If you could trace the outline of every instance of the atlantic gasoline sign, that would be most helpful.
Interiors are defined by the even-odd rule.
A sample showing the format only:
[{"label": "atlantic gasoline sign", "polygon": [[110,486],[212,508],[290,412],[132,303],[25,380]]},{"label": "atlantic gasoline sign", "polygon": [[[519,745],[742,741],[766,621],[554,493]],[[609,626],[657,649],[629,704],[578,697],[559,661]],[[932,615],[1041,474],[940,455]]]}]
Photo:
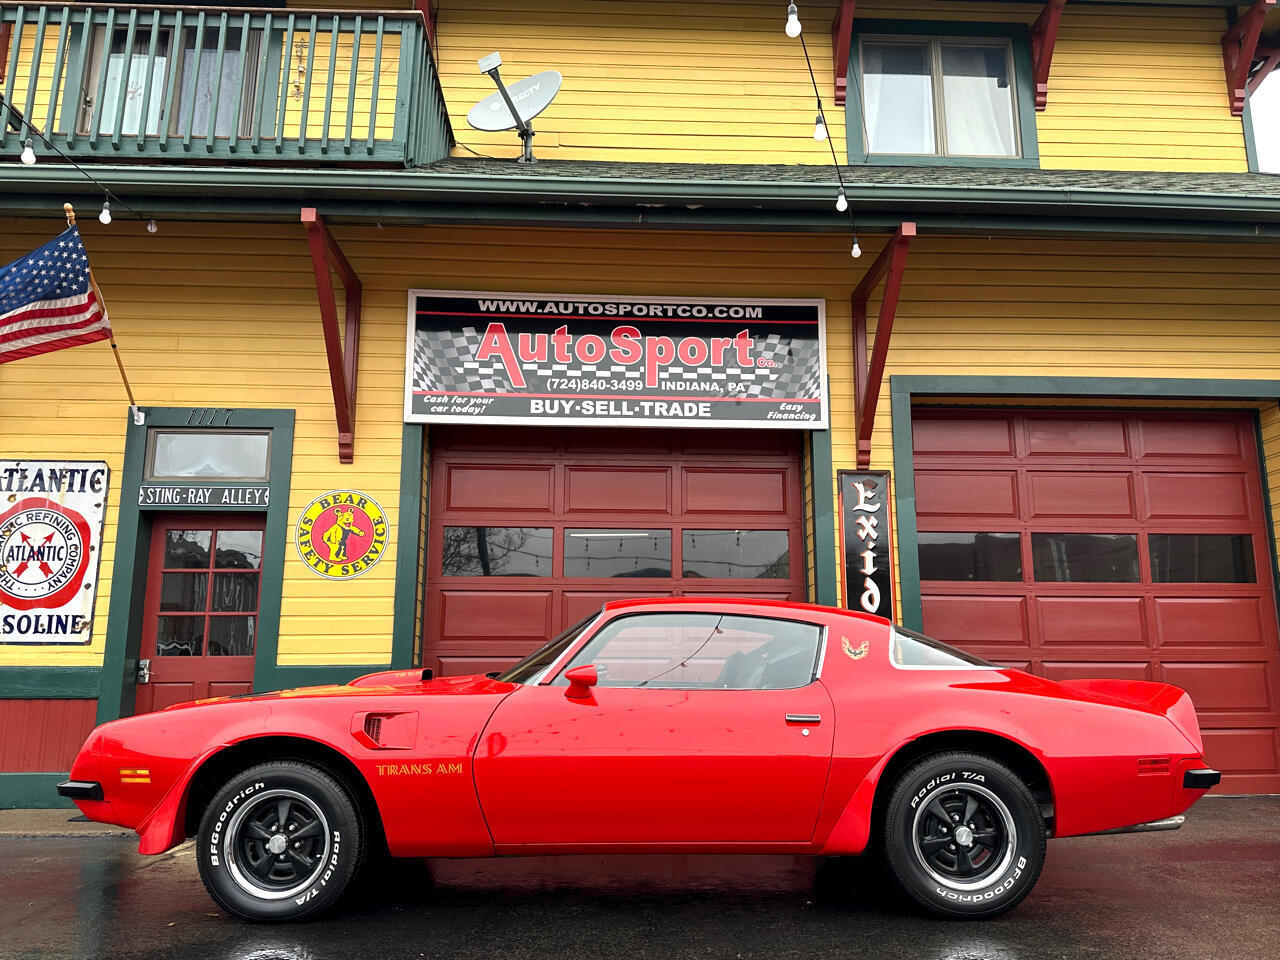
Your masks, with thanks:
[{"label": "atlantic gasoline sign", "polygon": [[300,558],[318,574],[331,579],[348,579],[366,572],[380,560],[387,547],[388,537],[388,522],[380,506],[371,498],[357,491],[339,490],[330,492],[313,500],[299,516],[296,525],[295,542]]},{"label": "atlantic gasoline sign", "polygon": [[507,424],[626,425],[826,429],[828,423],[823,300],[708,300],[662,297],[618,297],[413,290],[409,295],[405,422],[473,422]]},{"label": "atlantic gasoline sign", "polygon": [[88,644],[90,639],[109,480],[107,463],[99,461],[72,461],[0,460],[0,644]]}]

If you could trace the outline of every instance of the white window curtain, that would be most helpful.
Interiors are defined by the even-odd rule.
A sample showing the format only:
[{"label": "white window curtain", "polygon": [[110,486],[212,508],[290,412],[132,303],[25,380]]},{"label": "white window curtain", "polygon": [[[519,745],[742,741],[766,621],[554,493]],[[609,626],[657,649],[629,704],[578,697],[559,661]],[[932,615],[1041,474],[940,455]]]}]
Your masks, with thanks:
[{"label": "white window curtain", "polygon": [[[180,132],[185,133],[188,115],[194,110],[193,137],[208,137],[210,117],[215,91],[219,91],[214,131],[216,137],[229,137],[239,120],[241,103],[236,97],[236,84],[240,74],[242,50],[231,48],[224,49],[220,76],[217,70],[217,53],[216,49],[188,50],[183,60],[181,87],[182,93],[178,114],[181,118]],[[193,88],[191,79],[193,72],[197,76]]]},{"label": "white window curtain", "polygon": [[1012,157],[1018,154],[1013,118],[1013,94],[1006,47],[975,46],[943,43],[941,49],[943,100],[948,155],[967,156]]},{"label": "white window curtain", "polygon": [[868,152],[874,154],[933,154],[937,152],[934,124],[934,105],[928,46],[924,44],[867,43],[862,46],[864,114]]},{"label": "white window curtain", "polygon": [[[143,105],[148,85],[148,57],[144,54],[109,54],[106,67],[107,73],[100,113],[99,132],[104,135],[117,133],[117,111],[120,104],[121,84],[125,84],[125,99],[121,113],[122,135],[137,135],[141,126]],[[146,136],[158,136],[160,119],[163,104],[167,57],[157,56],[151,64],[150,82],[151,96],[147,105]]]}]

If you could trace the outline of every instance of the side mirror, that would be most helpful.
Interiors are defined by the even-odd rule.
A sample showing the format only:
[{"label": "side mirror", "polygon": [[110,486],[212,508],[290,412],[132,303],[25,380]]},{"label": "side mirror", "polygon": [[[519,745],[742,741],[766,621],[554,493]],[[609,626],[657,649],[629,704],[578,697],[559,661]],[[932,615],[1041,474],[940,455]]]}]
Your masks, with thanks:
[{"label": "side mirror", "polygon": [[565,697],[572,700],[582,700],[589,699],[592,695],[591,690],[599,681],[596,665],[590,664],[574,668],[566,672],[565,676],[570,682],[565,691]]}]

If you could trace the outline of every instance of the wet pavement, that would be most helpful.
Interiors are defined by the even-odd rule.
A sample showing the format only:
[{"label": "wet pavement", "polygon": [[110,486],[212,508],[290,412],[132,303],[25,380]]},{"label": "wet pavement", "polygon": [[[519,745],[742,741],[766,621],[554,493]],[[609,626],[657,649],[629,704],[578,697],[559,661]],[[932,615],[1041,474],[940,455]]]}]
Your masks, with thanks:
[{"label": "wet pavement", "polygon": [[140,857],[130,836],[0,837],[0,958],[233,958],[237,960],[327,960],[331,958],[623,958],[840,958],[844,960],[1038,960],[1042,958],[1276,958],[1280,942],[1280,797],[1265,798],[1208,798],[1195,807],[1180,832],[1050,841],[1046,870],[1029,898],[1010,914],[992,921],[960,922],[928,918],[894,898],[868,862],[790,857],[569,857],[393,863],[371,872],[339,910],[319,921],[280,926],[243,924],[213,906],[198,878],[191,843],[160,857]]}]

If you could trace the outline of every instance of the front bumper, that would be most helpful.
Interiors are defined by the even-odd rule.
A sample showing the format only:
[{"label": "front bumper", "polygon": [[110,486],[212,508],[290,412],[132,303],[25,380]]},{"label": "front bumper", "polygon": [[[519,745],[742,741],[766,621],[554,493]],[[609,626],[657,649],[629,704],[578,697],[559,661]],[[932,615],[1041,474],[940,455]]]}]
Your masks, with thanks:
[{"label": "front bumper", "polygon": [[76,800],[104,801],[104,796],[102,785],[97,781],[86,781],[68,780],[60,783],[56,787],[58,795]]}]

